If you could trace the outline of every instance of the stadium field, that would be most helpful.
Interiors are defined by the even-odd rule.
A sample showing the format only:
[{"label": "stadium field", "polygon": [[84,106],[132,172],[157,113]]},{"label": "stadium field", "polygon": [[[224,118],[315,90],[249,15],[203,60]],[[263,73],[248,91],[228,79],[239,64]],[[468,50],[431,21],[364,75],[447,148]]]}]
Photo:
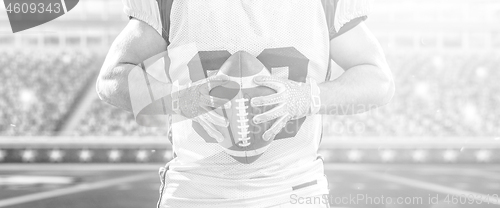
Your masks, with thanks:
[{"label": "stadium field", "polygon": [[[500,166],[486,165],[443,164],[439,165],[419,164],[334,164],[330,163],[325,166],[330,186],[330,194],[321,199],[317,198],[299,198],[291,195],[291,201],[299,203],[323,203],[324,199],[328,198],[333,207],[353,207],[396,208],[409,207],[430,208],[497,207],[500,202]],[[157,170],[162,164],[11,164],[3,164],[0,168],[0,207],[19,208],[33,207],[42,208],[116,208],[155,207],[158,194],[159,182]]]}]

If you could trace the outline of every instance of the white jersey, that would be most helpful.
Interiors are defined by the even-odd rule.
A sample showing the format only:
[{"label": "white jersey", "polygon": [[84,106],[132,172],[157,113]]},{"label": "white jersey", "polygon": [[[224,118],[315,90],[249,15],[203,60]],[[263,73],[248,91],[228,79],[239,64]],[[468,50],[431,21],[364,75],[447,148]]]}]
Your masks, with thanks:
[{"label": "white jersey", "polygon": [[[143,20],[157,30],[168,43],[169,69],[167,75],[171,81],[184,85],[214,75],[227,58],[237,51],[245,51],[257,57],[273,75],[304,83],[307,77],[322,82],[327,79],[329,70],[330,39],[338,33],[342,26],[354,19],[365,18],[367,7],[365,1],[289,0],[162,0],[125,0],[125,12],[130,16]],[[292,195],[313,196],[328,193],[328,184],[324,175],[323,164],[317,153],[321,140],[322,132],[322,115],[317,115],[291,121],[286,126],[287,130],[278,134],[265,153],[252,163],[246,164],[240,163],[225,152],[215,139],[210,137],[198,123],[178,115],[172,115],[172,147],[176,157],[169,163],[168,170],[164,176],[161,205],[165,207],[265,207],[289,202]]]}]

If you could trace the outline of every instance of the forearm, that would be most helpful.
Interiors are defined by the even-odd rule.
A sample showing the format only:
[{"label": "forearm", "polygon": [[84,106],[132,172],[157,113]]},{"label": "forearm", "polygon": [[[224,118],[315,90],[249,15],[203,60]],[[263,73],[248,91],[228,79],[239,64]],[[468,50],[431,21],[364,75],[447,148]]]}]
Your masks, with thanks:
[{"label": "forearm", "polygon": [[[117,66],[102,71],[97,81],[97,86],[96,86],[99,97],[104,101],[112,105],[131,112],[135,110],[136,111],[141,109],[133,109],[137,104],[132,104],[144,102],[144,96],[139,97],[135,95],[149,95],[148,98],[152,102],[155,100],[162,99],[161,106],[157,105],[154,105],[149,108],[149,114],[171,114],[173,113],[170,96],[164,96],[170,94],[172,86],[170,83],[162,82],[156,79],[137,66],[132,64],[117,64]],[[160,92],[152,95],[151,92]],[[159,97],[159,94],[163,96]]]},{"label": "forearm", "polygon": [[339,78],[319,84],[321,101],[321,108],[318,114],[339,115],[347,115],[361,113],[387,104],[391,99],[394,92],[394,85],[390,74],[383,73],[385,70],[380,70],[379,66],[365,64],[367,65],[359,65],[346,70]]}]

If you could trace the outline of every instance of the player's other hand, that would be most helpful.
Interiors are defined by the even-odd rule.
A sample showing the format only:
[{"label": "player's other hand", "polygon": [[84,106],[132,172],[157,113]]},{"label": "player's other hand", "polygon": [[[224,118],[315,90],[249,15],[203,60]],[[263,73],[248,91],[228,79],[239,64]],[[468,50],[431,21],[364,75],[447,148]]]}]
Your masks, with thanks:
[{"label": "player's other hand", "polygon": [[218,86],[223,85],[229,81],[228,77],[224,75],[218,75],[183,86],[174,83],[173,86],[172,100],[173,98],[172,107],[175,112],[183,116],[199,123],[211,137],[215,138],[220,143],[223,139],[223,135],[214,127],[217,126],[227,127],[229,123],[225,118],[214,111],[214,109],[221,108],[229,108],[231,104],[230,100],[210,96],[209,93],[212,89]]},{"label": "player's other hand", "polygon": [[256,97],[251,100],[252,107],[275,105],[277,106],[268,111],[253,117],[253,122],[257,124],[267,122],[276,119],[274,123],[263,135],[263,139],[267,141],[274,138],[285,126],[288,121],[301,118],[305,116],[314,114],[318,112],[320,107],[319,89],[315,81],[311,79],[306,83],[296,82],[291,80],[267,76],[258,76],[253,79],[256,84],[268,87],[274,89],[277,93],[266,96]]}]

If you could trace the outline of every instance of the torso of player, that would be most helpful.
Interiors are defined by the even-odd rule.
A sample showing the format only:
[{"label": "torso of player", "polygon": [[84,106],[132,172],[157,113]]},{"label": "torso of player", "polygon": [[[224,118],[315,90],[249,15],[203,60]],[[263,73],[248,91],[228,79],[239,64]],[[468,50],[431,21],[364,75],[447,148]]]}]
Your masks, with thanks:
[{"label": "torso of player", "polygon": [[[323,82],[327,75],[329,60],[329,40],[328,29],[321,1],[301,0],[183,0],[174,2],[172,6],[168,53],[170,58],[169,77],[180,84],[187,84],[214,75],[227,58],[237,51],[245,51],[253,55],[263,63],[273,76],[286,78],[303,83],[306,78],[312,78],[319,82]],[[167,194],[174,200],[180,200],[192,197],[199,199],[246,199],[262,197],[267,194],[284,193],[292,187],[308,182],[313,178],[320,178],[324,175],[322,161],[316,159],[322,131],[322,116],[312,116],[294,121],[283,130],[270,145],[266,152],[255,161],[248,164],[239,162],[226,153],[216,141],[212,138],[195,122],[173,115],[172,120],[173,149],[177,157],[170,164],[167,176],[167,183],[179,184],[178,188],[167,187]]]}]

